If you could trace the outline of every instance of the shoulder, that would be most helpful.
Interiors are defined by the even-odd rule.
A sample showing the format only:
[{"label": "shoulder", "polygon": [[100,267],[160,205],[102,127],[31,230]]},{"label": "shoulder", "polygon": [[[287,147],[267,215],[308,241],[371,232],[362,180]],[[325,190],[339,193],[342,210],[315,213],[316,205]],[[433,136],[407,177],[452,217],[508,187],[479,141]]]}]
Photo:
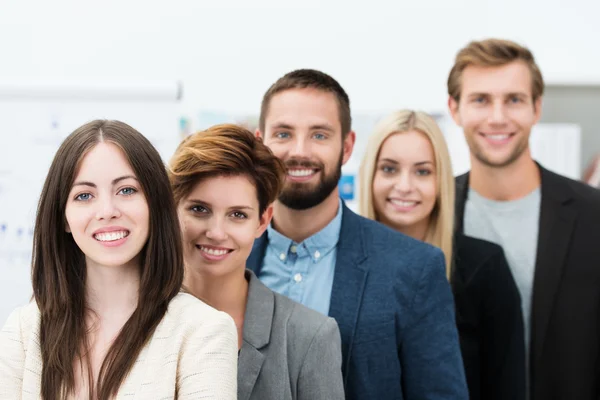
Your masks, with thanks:
[{"label": "shoulder", "polygon": [[542,169],[542,190],[544,193],[545,189],[555,190],[557,185],[560,185],[567,188],[571,191],[571,195],[579,204],[593,207],[598,210],[600,202],[600,190],[589,185],[583,182],[574,180],[545,169]]},{"label": "shoulder", "polygon": [[[287,336],[291,338],[299,344],[303,344],[309,346],[313,340],[319,340],[324,337],[329,335],[333,332],[339,336],[339,331],[336,321],[332,318],[322,314],[273,291],[275,302],[275,318],[280,318],[285,320],[285,327],[287,332]],[[279,324],[274,324],[274,326],[279,326]]]},{"label": "shoulder", "polygon": [[179,330],[209,332],[217,330],[228,330],[232,332],[236,331],[235,325],[232,318],[226,313],[217,310],[190,294],[181,292],[174,297],[169,304],[168,310],[161,322],[163,329],[171,331]]},{"label": "shoulder", "polygon": [[19,307],[12,311],[7,320],[4,326],[3,331],[18,329],[21,335],[25,335],[36,329],[40,321],[40,314],[39,309],[35,301],[32,301],[24,306]]},{"label": "shoulder", "polygon": [[[370,256],[377,257],[382,257],[398,259],[399,254],[401,259],[416,257],[421,258],[436,257],[440,255],[441,251],[437,248],[431,245],[408,236],[390,228],[381,223],[355,214],[356,221],[360,226],[362,230],[364,241]],[[381,251],[382,248],[387,251]]]},{"label": "shoulder", "polygon": [[455,249],[456,253],[454,259],[457,267],[471,274],[483,266],[500,257],[504,257],[504,253],[502,247],[494,243],[484,240],[460,234],[455,237],[456,243]]},{"label": "shoulder", "polygon": [[456,239],[456,251],[453,275],[453,286],[456,295],[457,288],[461,287],[476,288],[485,296],[490,295],[494,296],[496,292],[508,293],[517,292],[516,285],[501,246],[484,240],[462,235],[458,235]]}]

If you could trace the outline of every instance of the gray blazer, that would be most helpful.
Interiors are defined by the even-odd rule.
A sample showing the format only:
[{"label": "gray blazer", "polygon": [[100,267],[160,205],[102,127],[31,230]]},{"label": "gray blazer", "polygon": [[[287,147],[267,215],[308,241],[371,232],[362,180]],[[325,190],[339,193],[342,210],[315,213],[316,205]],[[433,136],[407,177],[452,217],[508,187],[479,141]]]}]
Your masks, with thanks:
[{"label": "gray blazer", "polygon": [[249,288],[243,330],[243,342],[238,361],[238,400],[344,400],[344,393],[341,366],[341,340],[339,330],[335,320],[310,309],[270,290],[248,269],[245,274],[249,282]]}]

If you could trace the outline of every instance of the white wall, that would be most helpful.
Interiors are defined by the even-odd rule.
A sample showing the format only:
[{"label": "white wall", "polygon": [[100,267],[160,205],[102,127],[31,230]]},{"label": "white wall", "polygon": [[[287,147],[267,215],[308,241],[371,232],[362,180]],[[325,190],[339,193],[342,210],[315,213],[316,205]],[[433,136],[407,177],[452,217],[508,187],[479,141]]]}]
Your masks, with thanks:
[{"label": "white wall", "polygon": [[185,90],[182,111],[193,118],[200,107],[229,111],[255,113],[264,90],[278,77],[293,68],[310,67],[322,69],[336,77],[350,93],[354,111],[377,111],[406,106],[430,110],[445,108],[445,81],[455,52],[469,40],[492,36],[500,36],[518,40],[534,49],[547,81],[600,81],[600,54],[593,45],[600,36],[600,24],[595,23],[600,13],[600,2],[593,0],[503,0],[352,1],[227,1],[175,0],[171,1],[113,0],[100,2],[1,0],[0,5],[0,76],[4,79],[65,79],[182,80]]}]

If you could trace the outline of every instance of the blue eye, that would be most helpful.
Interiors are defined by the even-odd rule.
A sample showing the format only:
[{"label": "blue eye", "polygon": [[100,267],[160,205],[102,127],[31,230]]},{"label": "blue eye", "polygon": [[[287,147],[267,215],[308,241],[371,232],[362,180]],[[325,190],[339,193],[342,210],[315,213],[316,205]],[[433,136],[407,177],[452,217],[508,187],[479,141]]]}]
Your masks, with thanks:
[{"label": "blue eye", "polygon": [[133,194],[137,193],[137,191],[136,189],[131,187],[127,187],[120,190],[119,193],[120,194],[127,196],[133,195]]},{"label": "blue eye", "polygon": [[75,198],[76,201],[87,201],[92,197],[90,193],[82,193],[78,195]]},{"label": "blue eye", "polygon": [[281,139],[289,138],[291,135],[287,132],[276,132],[274,136]]},{"label": "blue eye", "polygon": [[315,139],[319,140],[323,140],[327,138],[327,136],[321,133],[315,133],[314,136]]},{"label": "blue eye", "polygon": [[521,99],[518,97],[511,97],[510,100],[511,103],[517,103],[521,102]]},{"label": "blue eye", "polygon": [[416,171],[416,174],[419,176],[427,176],[431,175],[431,171],[427,169],[420,169]]}]

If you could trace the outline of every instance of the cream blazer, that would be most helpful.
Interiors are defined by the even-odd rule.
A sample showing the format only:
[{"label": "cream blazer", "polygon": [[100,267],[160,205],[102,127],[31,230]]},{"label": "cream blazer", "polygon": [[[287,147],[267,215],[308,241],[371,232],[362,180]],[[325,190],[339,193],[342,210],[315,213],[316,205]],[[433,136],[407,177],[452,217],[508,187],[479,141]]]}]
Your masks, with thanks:
[{"label": "cream blazer", "polygon": [[[224,312],[217,311],[189,294],[180,293],[169,304],[168,310],[118,391],[117,400],[217,399],[235,400],[237,392],[237,332],[232,318]],[[33,302],[12,312],[0,334],[0,400],[39,400],[40,396],[42,361],[39,340],[40,315],[37,304]]]}]

